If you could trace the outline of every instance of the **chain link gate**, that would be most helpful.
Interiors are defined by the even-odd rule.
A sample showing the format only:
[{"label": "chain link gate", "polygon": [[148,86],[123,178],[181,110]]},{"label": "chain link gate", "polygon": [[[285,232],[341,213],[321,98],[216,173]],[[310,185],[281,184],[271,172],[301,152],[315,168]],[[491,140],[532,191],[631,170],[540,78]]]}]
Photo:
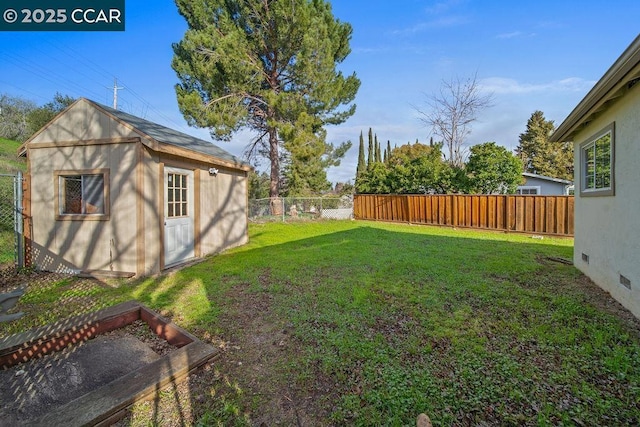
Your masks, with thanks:
[{"label": "chain link gate", "polygon": [[22,173],[18,172],[16,175],[0,174],[0,264],[4,264],[12,262],[19,268],[24,267],[24,247],[23,226],[22,203],[22,186],[23,180]]}]

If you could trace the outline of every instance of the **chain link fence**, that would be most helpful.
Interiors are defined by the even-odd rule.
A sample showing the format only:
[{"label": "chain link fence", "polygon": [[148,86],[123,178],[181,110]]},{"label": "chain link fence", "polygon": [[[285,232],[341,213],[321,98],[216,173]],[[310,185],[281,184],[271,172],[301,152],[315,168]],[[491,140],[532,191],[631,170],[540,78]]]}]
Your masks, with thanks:
[{"label": "chain link fence", "polygon": [[22,211],[21,207],[22,191],[22,178],[21,174],[14,175],[0,174],[0,265],[15,263],[19,266],[23,266],[22,247]]},{"label": "chain link fence", "polygon": [[353,218],[353,196],[343,196],[341,197],[285,197],[249,200],[249,220],[254,222],[279,221],[330,220],[347,220]]}]

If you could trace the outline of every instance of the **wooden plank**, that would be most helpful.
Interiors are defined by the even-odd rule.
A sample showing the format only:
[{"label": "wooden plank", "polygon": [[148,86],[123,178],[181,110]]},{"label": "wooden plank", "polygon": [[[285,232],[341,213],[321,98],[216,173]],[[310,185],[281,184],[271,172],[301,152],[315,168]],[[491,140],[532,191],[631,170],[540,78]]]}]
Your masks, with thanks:
[{"label": "wooden plank", "polygon": [[478,197],[479,205],[479,211],[478,226],[481,228],[489,228],[487,212],[488,209],[487,204],[487,196],[483,195]]},{"label": "wooden plank", "polygon": [[567,235],[573,236],[574,234],[574,205],[575,199],[572,195],[568,197],[567,210],[568,210],[567,217]]},{"label": "wooden plank", "polygon": [[35,357],[39,357],[63,349],[72,344],[88,340],[101,333],[122,327],[140,318],[140,304],[134,301],[130,301],[98,311],[75,316],[41,327],[0,339],[0,368],[5,369]]},{"label": "wooden plank", "polygon": [[468,217],[467,212],[467,208],[468,204],[467,201],[467,197],[463,196],[457,196],[458,200],[459,210],[459,215],[458,219],[459,221],[459,225],[464,227],[468,226],[468,222],[467,219]]},{"label": "wooden plank", "polygon": [[525,206],[524,221],[525,231],[530,232],[535,232],[535,201],[536,197],[527,196],[523,197]]},{"label": "wooden plank", "polygon": [[390,196],[388,199],[390,212],[391,216],[395,222],[398,222],[400,218],[400,212],[399,207],[397,202],[399,198],[398,196]]},{"label": "wooden plank", "polygon": [[506,230],[505,221],[505,216],[506,212],[505,207],[506,196],[500,196],[496,198],[496,209],[495,216],[496,222],[495,226],[497,230]]},{"label": "wooden plank", "polygon": [[426,223],[426,219],[425,208],[426,198],[424,197],[417,197],[414,199],[418,202],[416,203],[417,207],[417,210],[416,215],[417,219],[415,218],[414,217],[414,221],[419,222],[422,224]]},{"label": "wooden plank", "polygon": [[207,344],[198,341],[192,343],[170,353],[165,356],[98,389],[84,395],[53,411],[38,419],[31,425],[38,426],[93,426],[105,420],[139,400],[144,399],[156,393],[169,383],[178,383],[187,376],[189,372],[219,354],[218,350]]},{"label": "wooden plank", "polygon": [[487,199],[487,209],[486,213],[487,217],[487,228],[492,229],[496,229],[495,222],[495,213],[496,197],[494,196],[487,196],[486,201]]},{"label": "wooden plank", "polygon": [[462,218],[461,225],[466,227],[470,226],[470,212],[471,207],[469,203],[469,197],[465,196],[461,196],[460,199],[462,202],[462,207],[461,212]]},{"label": "wooden plank", "polygon": [[475,228],[479,228],[479,202],[478,197],[473,197],[471,198],[470,199],[472,208],[471,213],[471,226]]},{"label": "wooden plank", "polygon": [[566,234],[566,197],[561,197],[556,199],[556,220],[557,228],[556,232],[561,235]]},{"label": "wooden plank", "polygon": [[525,230],[524,217],[525,210],[524,207],[524,201],[522,197],[514,197],[515,201],[515,211],[516,217],[515,230],[521,232]]},{"label": "wooden plank", "polygon": [[458,197],[455,195],[451,195],[452,205],[452,225],[453,227],[457,227],[459,223]]},{"label": "wooden plank", "polygon": [[555,203],[555,198],[549,197],[545,199],[546,209],[546,228],[548,233],[553,234],[557,234],[557,228],[555,212],[556,208]]},{"label": "wooden plank", "polygon": [[546,229],[545,226],[546,224],[544,218],[544,208],[543,199],[537,196],[533,196],[534,198],[534,229],[536,233],[544,233]]}]

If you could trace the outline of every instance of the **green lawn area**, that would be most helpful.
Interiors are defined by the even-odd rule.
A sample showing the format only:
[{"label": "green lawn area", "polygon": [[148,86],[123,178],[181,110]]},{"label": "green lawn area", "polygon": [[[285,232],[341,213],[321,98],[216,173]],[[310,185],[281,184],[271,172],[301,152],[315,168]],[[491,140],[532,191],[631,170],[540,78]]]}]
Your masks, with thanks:
[{"label": "green lawn area", "polygon": [[[0,265],[6,263],[10,263],[14,261],[14,245],[13,218],[11,215],[11,206],[6,204],[11,202],[13,191],[13,182],[11,178],[4,177],[0,177]],[[0,174],[15,174],[18,170],[22,171],[26,171],[26,160],[17,156],[17,150],[21,143],[6,139],[0,137]]]},{"label": "green lawn area", "polygon": [[24,159],[17,156],[17,151],[21,143],[11,140],[0,138],[0,173],[14,173],[19,170],[26,171],[26,162]]},{"label": "green lawn area", "polygon": [[435,425],[637,425],[640,421],[640,329],[636,320],[571,266],[557,262],[552,258],[572,258],[573,240],[548,238],[540,240],[524,235],[351,221],[251,224],[250,243],[170,275],[108,285],[70,280],[34,283],[19,304],[28,315],[13,324],[0,324],[0,333],[4,335],[133,298],[143,302],[201,338],[225,349],[210,373],[200,372],[188,387],[190,409],[165,410],[158,416],[159,401],[175,402],[177,390],[167,389],[152,403],[136,405],[125,421],[131,425],[149,425],[151,419],[161,424],[234,425],[272,424],[337,425],[414,425],[418,413],[428,413]]}]

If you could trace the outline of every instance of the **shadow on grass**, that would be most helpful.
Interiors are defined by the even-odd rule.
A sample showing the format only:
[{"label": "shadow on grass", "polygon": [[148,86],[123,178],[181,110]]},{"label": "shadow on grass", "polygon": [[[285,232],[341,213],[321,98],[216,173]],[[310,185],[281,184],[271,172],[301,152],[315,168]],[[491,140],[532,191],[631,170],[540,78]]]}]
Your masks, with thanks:
[{"label": "shadow on grass", "polygon": [[[348,224],[335,226],[330,234],[323,225],[253,227],[251,244],[177,273],[172,286],[167,277],[152,291],[139,294],[149,304],[186,316],[178,301],[192,301],[185,321],[198,334],[220,337],[228,350],[228,359],[243,365],[221,362],[249,395],[271,398],[240,398],[236,405],[251,414],[254,422],[293,421],[306,417],[313,423],[366,420],[408,422],[422,410],[434,412],[448,422],[462,422],[479,410],[468,402],[486,400],[482,393],[469,385],[464,397],[446,394],[457,385],[440,383],[429,388],[434,376],[441,375],[462,358],[486,365],[494,348],[507,353],[530,335],[564,332],[576,313],[562,311],[564,306],[588,304],[578,280],[581,276],[573,267],[542,261],[547,256],[571,258],[571,248],[564,240],[528,241],[524,236],[408,227]],[[494,408],[491,415],[480,415],[479,420],[514,422],[518,415]],[[253,353],[271,356],[269,376],[259,369],[260,378],[250,373],[265,361]],[[500,387],[486,407],[491,408],[507,392]],[[284,355],[271,351],[282,342],[282,331],[286,331]],[[395,373],[384,383],[375,382],[386,376],[376,371]],[[273,387],[292,391],[272,396]],[[513,361],[514,366],[527,365],[529,359]],[[539,340],[551,343],[559,339],[554,335]],[[522,410],[526,416],[534,416],[534,409]],[[443,356],[442,364],[433,358],[436,353]],[[391,390],[406,390],[395,396]],[[502,380],[490,376],[489,383]],[[593,308],[589,317],[599,316]],[[410,388],[420,378],[425,381]],[[537,316],[541,323],[531,322]]]},{"label": "shadow on grass", "polygon": [[[92,296],[103,299],[137,299],[225,351],[221,359],[187,381],[181,401],[177,384],[173,393],[157,392],[154,405],[135,407],[127,421],[132,424],[145,419],[252,424],[412,424],[419,412],[427,412],[437,424],[496,424],[580,423],[628,424],[638,420],[639,391],[632,385],[640,382],[638,324],[573,267],[551,261],[545,257],[571,258],[570,242],[551,239],[532,241],[523,236],[377,224],[332,223],[252,226],[251,243],[169,275],[129,284]],[[181,402],[178,410],[162,410],[168,400]]]}]

